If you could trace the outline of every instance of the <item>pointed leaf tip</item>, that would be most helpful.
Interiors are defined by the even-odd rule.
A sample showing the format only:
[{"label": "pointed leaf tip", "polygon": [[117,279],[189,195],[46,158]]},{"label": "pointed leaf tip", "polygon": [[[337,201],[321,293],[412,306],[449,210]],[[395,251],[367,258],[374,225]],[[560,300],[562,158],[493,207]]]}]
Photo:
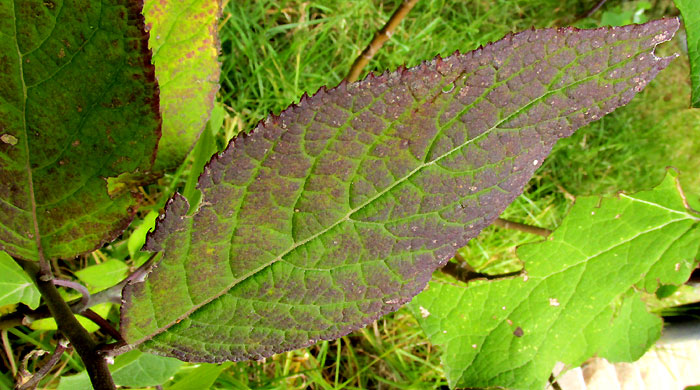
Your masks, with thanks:
[{"label": "pointed leaf tip", "polygon": [[558,29],[532,30],[516,34],[472,52],[425,63],[405,71],[371,75],[359,82],[317,92],[314,96],[260,123],[249,136],[238,136],[222,154],[213,158],[200,179],[203,204],[192,217],[184,217],[187,210],[176,197],[148,242],[150,248],[163,250],[163,259],[145,282],[126,286],[122,320],[123,335],[132,347],[194,361],[257,359],[346,334],[397,308],[423,289],[433,272],[494,219],[517,196],[558,139],[625,104],[671,60],[652,56],[655,45],[669,38],[679,22],[669,19],[636,26],[591,30]]}]

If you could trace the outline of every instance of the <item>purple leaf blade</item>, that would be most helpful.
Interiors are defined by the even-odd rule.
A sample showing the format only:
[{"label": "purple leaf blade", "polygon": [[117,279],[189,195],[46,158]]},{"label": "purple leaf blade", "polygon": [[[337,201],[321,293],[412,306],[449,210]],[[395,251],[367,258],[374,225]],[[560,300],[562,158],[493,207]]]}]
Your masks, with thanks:
[{"label": "purple leaf blade", "polygon": [[193,361],[257,359],[344,335],[401,306],[424,288],[432,272],[492,221],[517,196],[557,139],[625,104],[673,59],[653,56],[654,46],[671,38],[679,23],[675,18],[639,25],[597,30],[556,29],[524,31],[473,52],[427,62],[415,68],[369,77],[363,81],[322,91],[258,125],[251,135],[239,137],[220,155],[212,160],[199,180],[204,202],[194,216],[187,217],[187,201],[176,194],[146,245],[146,250],[163,251],[163,259],[145,281],[126,287],[121,326],[129,346]]}]

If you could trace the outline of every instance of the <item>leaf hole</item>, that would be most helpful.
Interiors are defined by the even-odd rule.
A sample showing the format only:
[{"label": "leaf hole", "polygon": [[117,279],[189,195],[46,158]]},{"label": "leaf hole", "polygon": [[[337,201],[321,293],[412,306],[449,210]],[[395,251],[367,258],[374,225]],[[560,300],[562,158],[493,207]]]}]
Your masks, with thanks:
[{"label": "leaf hole", "polygon": [[449,84],[448,84],[442,87],[442,92],[444,93],[448,93],[452,92],[455,88],[455,84],[453,83]]}]

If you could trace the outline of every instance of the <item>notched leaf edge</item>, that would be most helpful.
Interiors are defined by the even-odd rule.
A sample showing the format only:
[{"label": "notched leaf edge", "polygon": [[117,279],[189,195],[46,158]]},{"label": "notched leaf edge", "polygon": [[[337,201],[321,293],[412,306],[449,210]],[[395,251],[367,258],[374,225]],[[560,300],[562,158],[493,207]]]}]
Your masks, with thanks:
[{"label": "notched leaf edge", "polygon": [[[127,19],[135,21],[134,24],[142,34],[140,37],[135,37],[138,41],[140,54],[142,54],[145,79],[145,84],[152,84],[154,88],[153,98],[149,102],[152,111],[158,124],[156,130],[156,141],[155,146],[149,160],[149,169],[153,167],[158,151],[158,143],[162,134],[162,116],[160,110],[160,91],[158,82],[155,73],[155,67],[152,63],[152,52],[148,45],[149,37],[149,33],[145,25],[145,18],[142,12],[144,4],[144,0],[129,0]],[[115,223],[113,229],[109,231],[103,239],[95,245],[92,249],[76,254],[76,257],[96,250],[113,241],[126,230],[133,220],[138,210],[137,206],[130,206],[126,211],[128,214],[119,221]],[[118,177],[103,177],[105,184],[105,192],[112,197],[109,193],[109,179],[118,179]],[[142,195],[135,191],[130,191],[130,194],[137,204]],[[139,170],[138,168],[131,172],[125,172],[121,175],[128,174],[138,174]]]},{"label": "notched leaf edge", "polygon": [[[296,111],[313,99],[322,100],[324,95],[339,90],[344,92],[350,84],[357,88],[368,87],[372,83],[383,83],[402,78],[411,72],[418,72],[427,70],[429,66],[439,65],[444,60],[440,55],[411,68],[401,66],[395,71],[386,71],[380,74],[371,72],[363,80],[353,83],[343,81],[337,86],[332,88],[322,87],[315,93],[311,95],[304,93],[298,103],[292,104],[279,114],[273,114],[262,120],[249,133],[242,133],[233,138],[224,151],[216,155],[205,165],[204,172],[200,175],[197,187],[200,191],[207,186],[219,183],[214,165],[225,165],[229,162],[237,140],[255,136],[271,124],[279,125],[285,116]],[[159,218],[153,231],[149,232],[143,250],[150,251],[163,251],[162,243],[168,236],[170,230],[179,230],[186,219],[189,204],[181,194],[177,193],[169,201],[164,212]],[[648,23],[664,24],[666,30],[654,37],[648,50],[659,62],[657,71],[664,69],[668,62],[678,56],[658,57],[653,53],[657,45],[671,39],[678,28],[679,24],[678,18],[656,20]],[[406,296],[391,303],[391,309],[377,313],[352,329],[321,339],[334,339],[370,323],[383,315],[393,311],[412,299],[422,289],[418,289],[411,297]],[[188,311],[176,321],[162,328],[160,332],[121,348],[111,354],[119,354],[132,349],[162,332],[200,308],[227,292],[223,291],[203,304]],[[558,33],[568,33],[576,31],[588,31],[605,30],[611,32],[630,27],[625,26],[590,30],[583,30],[572,27],[538,30],[542,31],[554,31]],[[464,54],[457,52],[458,56],[473,56],[472,60],[478,60],[481,50],[498,43],[496,41]],[[123,303],[127,309],[131,300],[131,284],[125,287]],[[122,328],[130,321],[124,315],[126,310],[122,310]],[[197,211],[210,205],[204,197]],[[530,31],[508,34],[502,39],[511,38]],[[449,261],[449,257],[440,261],[435,270]],[[313,344],[319,340],[309,340],[303,347]],[[652,77],[642,83],[643,88]],[[255,272],[259,272],[270,265],[266,265]],[[495,214],[489,221],[495,219],[499,214]],[[424,284],[430,279],[431,270]],[[570,135],[572,131],[564,136]]]}]

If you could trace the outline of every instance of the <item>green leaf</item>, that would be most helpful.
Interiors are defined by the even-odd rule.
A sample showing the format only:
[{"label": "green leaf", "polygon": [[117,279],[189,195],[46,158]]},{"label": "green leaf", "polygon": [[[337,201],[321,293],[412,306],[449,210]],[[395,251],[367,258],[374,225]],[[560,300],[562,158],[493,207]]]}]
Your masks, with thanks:
[{"label": "green leaf", "polygon": [[67,2],[56,0],[27,0],[18,2],[6,1],[0,2],[0,66],[3,70],[0,76],[0,248],[15,257],[30,260],[61,257],[71,258],[80,253],[89,251],[113,239],[127,226],[135,211],[135,198],[128,192],[108,196],[106,179],[130,172],[145,171],[151,166],[160,131],[160,118],[158,112],[158,92],[138,2],[126,0],[80,0]]},{"label": "green leaf", "polygon": [[145,280],[125,287],[120,328],[131,349],[138,344],[145,351],[197,361],[256,359],[344,335],[399,307],[423,289],[435,269],[445,264],[466,242],[494,220],[521,191],[557,139],[625,104],[673,59],[653,56],[653,48],[673,35],[679,21],[670,19],[640,25],[598,30],[555,29],[533,30],[510,36],[476,51],[433,60],[411,69],[402,69],[317,93],[258,125],[251,134],[237,137],[223,153],[214,157],[200,178],[201,207],[189,217],[187,200],[175,194],[144,248],[163,252],[162,259]]},{"label": "green leaf", "polygon": [[176,359],[148,354],[136,350],[117,357],[114,364],[110,369],[115,383],[119,386],[138,387],[157,386],[161,385],[165,382],[177,372],[182,364],[182,362]]},{"label": "green leaf", "polygon": [[[113,365],[108,366],[116,385],[121,386],[126,386],[131,388],[140,387],[158,386],[164,383],[178,371],[182,363],[176,359],[146,354],[136,351],[133,351],[116,357]],[[72,376],[63,376],[58,386],[58,390],[92,390],[93,388],[86,371],[80,373]],[[202,389],[198,387],[193,387],[189,389]]]},{"label": "green leaf", "polygon": [[204,390],[208,389],[213,385],[220,374],[233,363],[229,362],[221,364],[214,364],[204,363],[190,370],[186,371],[181,378],[176,377],[174,381],[171,385],[165,387],[166,390],[186,390],[195,389]]},{"label": "green leaf", "polygon": [[32,309],[36,309],[40,301],[40,293],[30,278],[23,270],[7,253],[0,251],[0,306],[10,305],[18,303],[24,303]]},{"label": "green leaf", "polygon": [[651,9],[652,5],[648,2],[644,1],[640,1],[630,5],[634,8],[625,7],[625,10],[618,6],[603,12],[600,23],[601,26],[620,26],[633,23],[645,23],[648,19],[644,14],[645,11]]},{"label": "green leaf", "polygon": [[491,282],[475,282],[465,286],[431,282],[428,289],[416,297],[410,306],[430,340],[444,349],[442,358],[449,384],[454,387],[480,387],[501,386],[520,389],[543,388],[556,362],[561,361],[573,368],[594,354],[614,361],[638,359],[660,335],[661,319],[649,314],[640,299],[638,290],[655,291],[660,284],[683,284],[697,263],[696,256],[700,247],[700,215],[687,209],[675,173],[671,172],[656,189],[631,195],[623,194],[606,198],[584,197],[578,199],[560,227],[544,242],[519,247],[518,254],[525,264],[525,276]]},{"label": "green leaf", "polygon": [[692,86],[691,101],[691,107],[700,108],[700,2],[696,0],[674,0],[676,5],[681,12],[686,32],[688,54],[690,62],[691,72],[690,78]]},{"label": "green leaf", "polygon": [[102,263],[87,267],[83,269],[76,271],[75,274],[88,288],[91,294],[105,289],[117,284],[127,276],[129,268],[122,260],[111,259]]},{"label": "green leaf", "polygon": [[127,244],[129,255],[133,260],[146,241],[146,237],[149,232],[153,230],[157,218],[159,214],[155,211],[150,211],[135,229],[129,237]]},{"label": "green leaf", "polygon": [[[44,318],[33,321],[30,324],[30,329],[48,331],[53,330],[57,330],[57,322],[52,318]],[[76,315],[77,319],[86,330],[91,333],[99,330],[99,325],[80,315]],[[110,303],[101,303],[90,308],[99,315],[104,318],[108,315],[110,310],[114,304]]]},{"label": "green leaf", "polygon": [[208,120],[219,86],[220,65],[218,61],[218,33],[219,1],[209,0],[146,0],[143,11],[150,35],[149,45],[153,51],[153,59],[161,93],[161,110],[163,117],[163,132],[154,169],[172,169],[183,161],[199,136]]},{"label": "green leaf", "polygon": [[94,390],[89,377],[87,371],[83,371],[78,374],[69,376],[62,376],[58,385],[57,390]]},{"label": "green leaf", "polygon": [[0,390],[10,390],[14,389],[14,381],[11,375],[11,371],[0,373]]},{"label": "green leaf", "polygon": [[198,180],[203,171],[206,164],[210,161],[212,156],[218,151],[216,139],[216,134],[221,127],[225,116],[225,111],[223,105],[217,104],[212,111],[211,117],[195,146],[193,151],[194,159],[182,194],[188,201],[190,205],[190,213],[198,208],[201,197],[201,192],[196,188]]}]

